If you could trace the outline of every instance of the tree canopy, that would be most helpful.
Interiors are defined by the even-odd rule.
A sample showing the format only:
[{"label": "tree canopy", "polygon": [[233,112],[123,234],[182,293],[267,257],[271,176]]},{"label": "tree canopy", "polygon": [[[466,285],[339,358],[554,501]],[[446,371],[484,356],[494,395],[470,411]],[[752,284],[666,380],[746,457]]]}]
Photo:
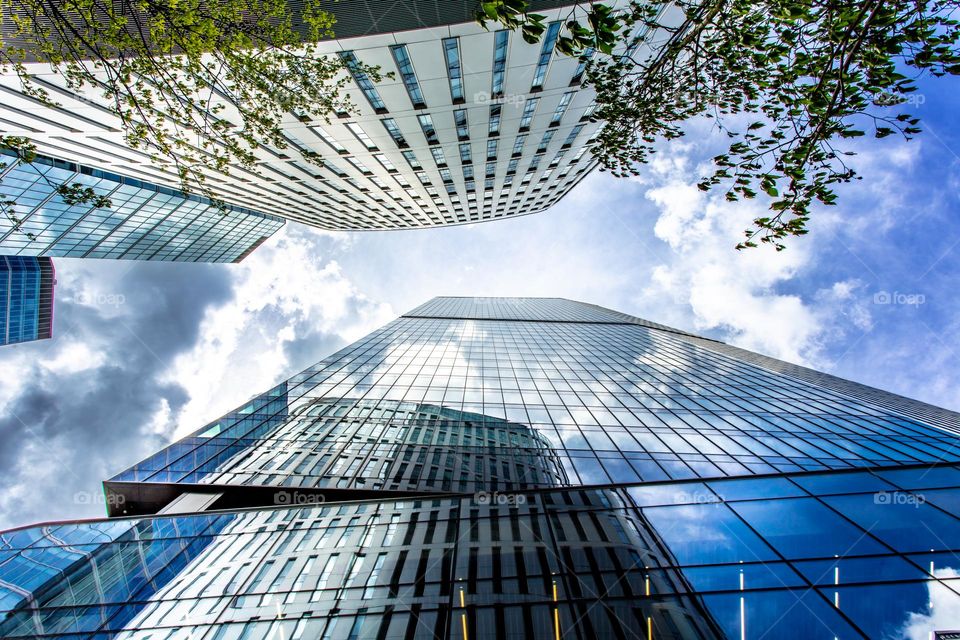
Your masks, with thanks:
[{"label": "tree canopy", "polygon": [[[0,0],[0,22],[5,34],[0,45],[0,72],[18,74],[24,93],[49,105],[57,104],[50,91],[35,79],[36,63],[49,66],[69,90],[79,93],[91,91],[119,118],[126,143],[149,154],[157,164],[174,168],[183,192],[199,191],[222,207],[222,202],[206,184],[211,172],[228,173],[234,164],[255,170],[256,151],[261,145],[283,150],[290,145],[281,127],[285,114],[311,114],[325,119],[331,111],[347,111],[353,107],[339,91],[350,78],[340,57],[318,54],[317,43],[333,36],[334,16],[319,9],[317,0],[301,3],[273,0]],[[0,131],[0,143],[28,162],[36,148],[28,138]],[[94,205],[109,205],[91,194],[66,184],[61,194]],[[378,69],[358,64],[355,70],[379,80]],[[0,203],[9,219],[17,221],[9,202]],[[319,162],[317,155],[301,149],[307,160]]]},{"label": "tree canopy", "polygon": [[[769,244],[782,251],[788,237],[806,234],[812,206],[836,204],[835,185],[857,178],[845,140],[870,135],[879,139],[896,134],[908,139],[921,132],[918,118],[909,109],[921,75],[943,76],[959,74],[957,0],[891,2],[880,0],[633,0],[619,10],[602,3],[576,3],[563,18],[566,30],[556,43],[559,52],[586,60],[585,79],[597,92],[594,119],[604,123],[591,149],[603,167],[618,176],[636,175],[661,141],[681,138],[686,125],[695,118],[710,118],[730,140],[729,149],[713,158],[715,169],[698,183],[700,190],[723,189],[729,202],[761,196],[769,199],[769,214],[755,219],[737,249]],[[528,11],[527,0],[493,0],[481,2],[477,20],[483,25],[491,21],[520,31],[527,42],[538,42],[543,35],[546,17]]]}]

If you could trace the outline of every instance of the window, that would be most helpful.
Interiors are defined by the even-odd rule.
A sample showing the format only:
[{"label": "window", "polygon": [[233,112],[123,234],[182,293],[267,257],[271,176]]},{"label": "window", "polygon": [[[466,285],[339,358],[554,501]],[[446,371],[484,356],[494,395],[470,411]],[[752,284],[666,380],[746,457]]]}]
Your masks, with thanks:
[{"label": "window", "polygon": [[522,130],[529,128],[531,121],[539,102],[540,98],[536,97],[531,97],[526,100],[520,121],[519,127]]},{"label": "window", "polygon": [[360,63],[352,51],[345,51],[339,53],[340,58],[345,64],[352,75],[355,81],[376,112],[380,113],[388,111],[385,105],[367,74],[360,70]]},{"label": "window", "polygon": [[371,172],[367,166],[359,160],[353,157],[347,157],[346,160],[357,169],[363,173],[366,174]]},{"label": "window", "polygon": [[553,115],[550,125],[555,126],[559,124],[568,106],[576,92],[571,91],[564,93]]},{"label": "window", "polygon": [[493,97],[497,97],[502,96],[505,76],[507,51],[509,31],[505,30],[495,32],[494,54],[491,92]]},{"label": "window", "polygon": [[400,153],[402,153],[404,157],[413,169],[419,169],[423,167],[416,157],[414,152],[410,150],[404,150]]},{"label": "window", "polygon": [[346,153],[347,149],[320,127],[312,126],[310,129],[326,143],[339,153]]},{"label": "window", "polygon": [[510,175],[516,172],[517,167],[519,162],[519,158],[514,158],[509,161],[507,168],[507,174]]},{"label": "window", "polygon": [[485,174],[487,177],[494,176],[496,171],[496,162],[487,162],[486,167]]},{"label": "window", "polygon": [[460,58],[459,41],[456,37],[442,39],[442,43],[447,67],[452,102],[456,103],[464,100],[464,93],[461,66]]},{"label": "window", "polygon": [[492,136],[499,135],[500,131],[502,106],[501,104],[490,105],[490,110],[488,130],[488,135]]},{"label": "window", "polygon": [[596,102],[592,102],[587,108],[580,119],[585,120],[591,118],[597,107]]},{"label": "window", "polygon": [[397,170],[395,166],[383,153],[374,154],[374,157],[386,170],[392,172]]},{"label": "window", "polygon": [[468,165],[463,167],[463,175],[466,180],[473,180],[474,176],[473,166]]},{"label": "window", "polygon": [[430,150],[437,165],[442,166],[446,165],[445,157],[443,151],[441,147],[431,147]]},{"label": "window", "polygon": [[472,154],[471,147],[470,143],[464,143],[459,145],[460,159],[463,164],[468,164],[472,162]]},{"label": "window", "polygon": [[454,111],[454,118],[458,137],[462,140],[469,138],[469,130],[466,109],[459,109]]},{"label": "window", "polygon": [[376,150],[377,148],[375,144],[372,140],[357,123],[351,123],[346,123],[347,128],[363,143],[368,150]]},{"label": "window", "polygon": [[432,118],[429,114],[422,114],[417,116],[420,125],[428,144],[434,145],[435,144],[439,144],[439,140],[433,123]]},{"label": "window", "polygon": [[494,138],[487,141],[487,160],[495,160],[497,156],[498,150],[498,139]]},{"label": "window", "polygon": [[549,24],[546,35],[543,42],[540,55],[534,73],[534,77],[531,90],[538,90],[542,89],[545,78],[554,47],[559,33],[561,23],[557,20]]},{"label": "window", "polygon": [[421,108],[426,106],[414,69],[405,45],[395,45],[390,48],[405,86],[414,108]]},{"label": "window", "polygon": [[525,141],[527,137],[527,134],[519,134],[516,138],[512,153],[512,155],[517,155],[521,154]]},{"label": "window", "polygon": [[537,149],[537,153],[543,153],[547,148],[555,133],[555,130],[546,130],[539,144]]},{"label": "window", "polygon": [[381,121],[391,137],[400,148],[408,146],[406,141],[394,119],[392,118],[383,118]]},{"label": "window", "polygon": [[584,127],[581,123],[572,128],[570,132],[564,143],[563,147],[564,146],[568,146],[572,144]]},{"label": "window", "polygon": [[595,51],[592,47],[587,47],[580,56],[578,65],[571,80],[571,84],[577,84],[581,82],[587,65],[594,55]]}]

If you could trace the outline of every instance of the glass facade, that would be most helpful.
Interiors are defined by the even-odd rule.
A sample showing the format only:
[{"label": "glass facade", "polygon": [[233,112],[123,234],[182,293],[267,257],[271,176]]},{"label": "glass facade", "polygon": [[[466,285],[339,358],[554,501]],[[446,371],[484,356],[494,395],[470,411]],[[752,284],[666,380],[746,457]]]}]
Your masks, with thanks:
[{"label": "glass facade", "polygon": [[742,356],[726,345],[597,306],[558,299],[435,298],[104,483],[110,520],[19,529],[0,535],[0,636],[95,638],[594,638],[927,638],[956,626],[960,599],[960,443],[958,414],[893,395],[803,375],[783,362]]},{"label": "glass facade", "polygon": [[[9,159],[0,171],[0,199],[13,201],[21,223],[17,226],[7,218],[0,219],[0,252],[11,255],[200,262],[238,262],[283,226],[284,219],[230,205],[224,213],[207,199],[112,173],[39,155],[34,162],[28,164]],[[109,198],[111,205],[107,209],[68,203],[54,191],[58,184],[76,184],[93,189],[96,195]]]},{"label": "glass facade", "polygon": [[55,276],[52,260],[44,257],[0,256],[0,345],[51,338],[52,334]]}]

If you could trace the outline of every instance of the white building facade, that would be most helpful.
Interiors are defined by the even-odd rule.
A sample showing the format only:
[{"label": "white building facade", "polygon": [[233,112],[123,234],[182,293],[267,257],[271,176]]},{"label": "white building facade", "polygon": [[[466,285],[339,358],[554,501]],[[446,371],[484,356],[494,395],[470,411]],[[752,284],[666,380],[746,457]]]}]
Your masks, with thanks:
[{"label": "white building facade", "polygon": [[[209,178],[209,188],[226,203],[328,230],[366,230],[428,227],[485,221],[544,211],[561,198],[596,165],[586,147],[600,125],[589,120],[594,108],[592,89],[582,87],[583,63],[553,50],[569,8],[558,2],[534,2],[535,9],[549,18],[544,41],[534,45],[525,43],[518,32],[486,30],[471,19],[472,2],[407,2],[395,4],[344,0],[329,7],[338,18],[338,39],[322,43],[320,53],[376,66],[393,77],[374,84],[358,73],[345,91],[355,107],[352,113],[330,114],[329,119],[313,114],[289,114],[283,128],[290,145],[284,149],[260,148],[255,172],[238,166]],[[180,185],[174,172],[152,163],[147,155],[126,145],[119,123],[94,92],[81,96],[64,89],[62,77],[38,71],[37,80],[60,105],[52,109],[21,93],[16,77],[0,78],[0,117],[5,133],[30,137],[43,155],[89,166],[167,188]],[[322,167],[307,160],[304,153],[320,154]]]}]

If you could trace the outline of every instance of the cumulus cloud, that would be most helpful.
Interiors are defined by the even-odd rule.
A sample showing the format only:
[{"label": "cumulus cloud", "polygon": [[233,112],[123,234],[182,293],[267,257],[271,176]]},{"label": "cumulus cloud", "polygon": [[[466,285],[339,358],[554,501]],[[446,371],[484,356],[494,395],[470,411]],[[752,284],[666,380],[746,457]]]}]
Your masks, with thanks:
[{"label": "cumulus cloud", "polygon": [[105,512],[100,483],[170,442],[243,403],[249,397],[290,376],[393,317],[392,308],[364,297],[345,277],[337,263],[323,258],[339,240],[327,235],[291,227],[238,266],[59,260],[55,339],[2,348],[0,364],[7,373],[0,384],[0,464],[5,480],[0,486],[0,528],[56,519],[102,516]]},{"label": "cumulus cloud", "polygon": [[392,319],[397,315],[389,304],[374,301],[357,290],[335,260],[325,259],[345,235],[333,236],[290,224],[284,233],[259,249],[231,272],[235,295],[226,303],[210,309],[200,325],[200,339],[194,348],[179,355],[168,370],[166,380],[179,382],[191,389],[191,398],[180,417],[179,436],[192,431],[282,380],[287,378]]},{"label": "cumulus cloud", "polygon": [[97,268],[62,269],[57,304],[56,339],[4,348],[2,362],[5,371],[16,372],[0,416],[0,465],[5,471],[0,490],[0,527],[56,518],[103,515],[104,509],[98,483],[163,444],[174,427],[169,416],[176,415],[189,399],[188,390],[176,382],[163,380],[162,375],[174,357],[191,348],[197,340],[200,321],[209,307],[225,302],[232,295],[228,273],[209,265],[166,265],[173,270],[164,272],[152,265],[138,265],[109,280],[110,291],[124,298],[124,303],[107,309],[78,295],[83,282],[96,278]]},{"label": "cumulus cloud", "polygon": [[[894,145],[886,155],[869,151],[858,157],[858,166],[868,177],[867,188],[845,193],[857,203],[838,213],[822,206],[814,213],[809,237],[790,239],[787,250],[779,253],[766,246],[740,252],[733,250],[754,218],[768,214],[764,200],[727,202],[720,190],[704,193],[695,186],[700,177],[710,173],[711,166],[702,160],[715,154],[718,139],[705,130],[665,146],[636,181],[657,211],[652,234],[671,249],[650,268],[649,282],[638,299],[642,306],[673,307],[667,322],[686,320],[694,330],[709,333],[742,347],[801,364],[824,367],[831,366],[830,347],[844,341],[853,341],[872,329],[875,321],[871,304],[875,284],[847,273],[824,276],[821,261],[826,254],[842,250],[857,269],[873,279],[872,272],[850,246],[861,246],[848,238],[867,227],[875,234],[902,222],[904,190],[898,187],[916,160],[917,145]],[[869,210],[859,210],[859,202],[871,201]]]},{"label": "cumulus cloud", "polygon": [[[898,636],[906,640],[928,640],[933,636],[935,631],[951,630],[957,628],[957,622],[960,618],[960,601],[954,591],[941,582],[937,581],[928,581],[926,585],[928,593],[927,609],[923,612],[910,612]],[[960,578],[960,572],[952,568],[943,568],[934,571],[934,576],[940,580],[944,580]]]}]

